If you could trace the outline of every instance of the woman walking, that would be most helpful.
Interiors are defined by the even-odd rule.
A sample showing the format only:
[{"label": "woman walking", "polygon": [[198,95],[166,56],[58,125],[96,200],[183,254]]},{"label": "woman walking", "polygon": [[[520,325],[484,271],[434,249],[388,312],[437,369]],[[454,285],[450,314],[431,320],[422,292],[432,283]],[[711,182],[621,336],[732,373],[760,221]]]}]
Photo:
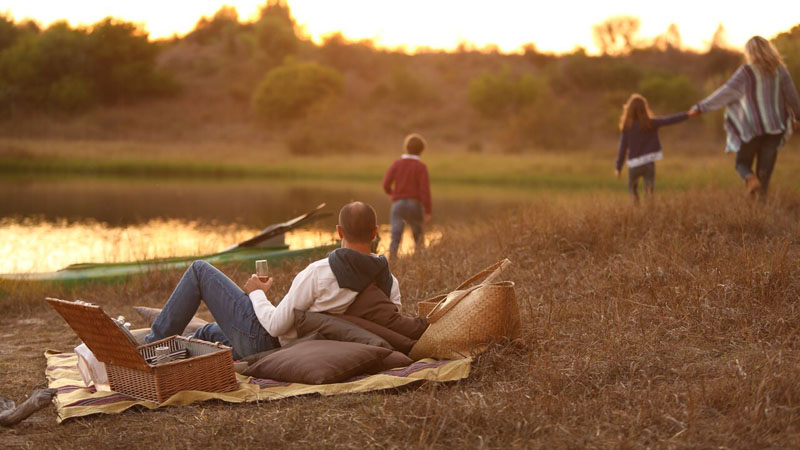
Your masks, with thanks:
[{"label": "woman walking", "polygon": [[[769,41],[759,36],[753,36],[745,45],[745,64],[741,66],[725,84],[689,111],[690,116],[726,107],[724,126],[727,134],[726,152],[737,152],[735,166],[736,170],[745,181],[748,194],[764,199],[777,156],[777,151],[794,129],[799,129],[797,120],[800,116],[800,97],[779,53]],[[757,160],[755,174],[752,169],[753,159]]]}]

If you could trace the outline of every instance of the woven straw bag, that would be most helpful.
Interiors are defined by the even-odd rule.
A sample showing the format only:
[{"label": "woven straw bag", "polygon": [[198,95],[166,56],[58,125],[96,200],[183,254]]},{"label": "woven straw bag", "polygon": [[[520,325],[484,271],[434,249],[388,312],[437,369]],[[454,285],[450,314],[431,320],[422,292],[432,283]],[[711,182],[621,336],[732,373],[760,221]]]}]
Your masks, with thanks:
[{"label": "woven straw bag", "polygon": [[[520,332],[519,309],[515,296],[514,283],[510,281],[496,281],[510,262],[506,259],[491,266],[466,280],[455,290],[445,295],[441,295],[424,302],[420,310],[425,311],[430,325],[412,349],[409,356],[416,360],[428,357],[442,359],[455,359],[479,353],[486,349],[488,343],[503,338],[517,338]],[[481,283],[473,284],[482,279]]]}]

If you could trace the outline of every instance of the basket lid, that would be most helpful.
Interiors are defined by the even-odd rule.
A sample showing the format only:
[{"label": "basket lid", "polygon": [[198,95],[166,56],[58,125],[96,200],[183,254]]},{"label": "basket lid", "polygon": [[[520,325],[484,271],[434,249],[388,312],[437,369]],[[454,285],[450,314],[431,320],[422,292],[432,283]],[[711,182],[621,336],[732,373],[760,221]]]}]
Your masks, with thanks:
[{"label": "basket lid", "polygon": [[148,366],[144,358],[115,322],[97,305],[68,301],[52,298],[46,298],[46,300],[64,319],[93,353],[98,360],[102,362],[139,370],[148,370]]}]

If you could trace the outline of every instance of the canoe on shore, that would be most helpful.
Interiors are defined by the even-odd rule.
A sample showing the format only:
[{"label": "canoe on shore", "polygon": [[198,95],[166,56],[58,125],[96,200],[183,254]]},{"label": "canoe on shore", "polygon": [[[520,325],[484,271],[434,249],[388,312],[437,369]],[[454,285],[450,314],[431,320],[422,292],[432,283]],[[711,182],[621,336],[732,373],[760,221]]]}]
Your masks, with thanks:
[{"label": "canoe on shore", "polygon": [[160,271],[183,270],[196,260],[203,260],[216,265],[237,265],[253,267],[255,260],[265,259],[276,263],[285,259],[323,254],[337,248],[339,244],[332,244],[300,249],[291,249],[283,243],[283,234],[319,218],[324,214],[317,214],[326,204],[321,204],[308,213],[282,223],[270,225],[257,235],[249,239],[220,252],[211,254],[164,258],[132,262],[108,263],[86,263],[74,264],[54,272],[0,274],[0,280],[14,281],[49,282],[60,284],[69,284],[94,281],[105,282],[120,280],[136,275]]},{"label": "canoe on shore", "polygon": [[34,273],[0,274],[0,280],[32,281],[37,282],[50,282],[62,284],[67,284],[94,281],[112,281],[119,280],[133,276],[157,271],[174,270],[181,270],[187,268],[193,261],[201,259],[215,265],[225,265],[236,264],[252,267],[255,260],[265,259],[275,262],[289,258],[318,255],[337,249],[338,243],[316,247],[299,249],[290,249],[286,246],[270,247],[247,247],[206,255],[160,259],[136,262],[120,263],[75,264],[54,272]]}]

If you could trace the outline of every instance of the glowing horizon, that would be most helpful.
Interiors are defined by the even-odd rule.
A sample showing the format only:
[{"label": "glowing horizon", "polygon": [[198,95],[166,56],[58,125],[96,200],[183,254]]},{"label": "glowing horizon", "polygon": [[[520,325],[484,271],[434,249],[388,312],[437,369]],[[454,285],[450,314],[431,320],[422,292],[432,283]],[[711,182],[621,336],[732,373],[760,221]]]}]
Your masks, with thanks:
[{"label": "glowing horizon", "polygon": [[[748,38],[757,34],[769,38],[800,23],[800,2],[762,1],[757,10],[721,8],[708,2],[673,0],[669,9],[652,7],[648,2],[622,0],[582,4],[566,3],[554,4],[500,0],[490,3],[471,0],[426,2],[411,0],[402,3],[361,0],[340,0],[336,2],[312,0],[288,0],[288,4],[302,34],[318,43],[327,35],[339,32],[349,40],[371,40],[377,47],[413,51],[421,49],[454,50],[461,44],[478,48],[494,46],[507,53],[518,51],[526,44],[533,43],[539,51],[565,53],[581,47],[592,53],[596,53],[591,26],[613,16],[626,15],[638,17],[641,22],[639,38],[650,39],[665,32],[671,23],[678,25],[685,49],[700,50],[707,48],[713,34],[720,23],[726,28],[729,45],[740,49]],[[109,16],[139,24],[154,39],[182,36],[191,31],[202,16],[210,17],[225,4],[236,7],[241,21],[252,20],[266,0],[197,0],[192,2],[116,1],[76,0],[72,2],[55,2],[44,0],[6,0],[6,12],[17,21],[31,19],[45,27],[58,20],[65,20],[72,25],[89,25]]]}]

